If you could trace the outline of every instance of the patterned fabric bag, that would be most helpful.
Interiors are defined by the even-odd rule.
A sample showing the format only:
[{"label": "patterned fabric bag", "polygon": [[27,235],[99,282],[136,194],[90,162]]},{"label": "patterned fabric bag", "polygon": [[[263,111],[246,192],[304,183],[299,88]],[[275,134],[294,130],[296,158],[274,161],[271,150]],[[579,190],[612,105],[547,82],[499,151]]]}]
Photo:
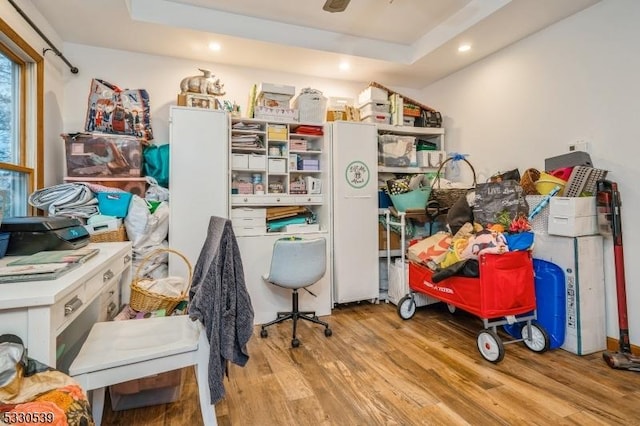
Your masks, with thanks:
[{"label": "patterned fabric bag", "polygon": [[103,80],[93,79],[88,99],[88,105],[85,126],[85,130],[89,132],[98,132],[133,135],[146,140],[152,140],[153,136],[150,121],[149,95],[145,89],[122,89]]}]

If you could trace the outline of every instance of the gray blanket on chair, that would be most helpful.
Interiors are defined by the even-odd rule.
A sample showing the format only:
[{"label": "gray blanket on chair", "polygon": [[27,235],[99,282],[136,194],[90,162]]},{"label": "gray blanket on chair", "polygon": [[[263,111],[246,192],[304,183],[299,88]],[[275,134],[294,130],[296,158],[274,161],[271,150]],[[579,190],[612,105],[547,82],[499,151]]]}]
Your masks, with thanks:
[{"label": "gray blanket on chair", "polygon": [[190,318],[199,320],[203,323],[210,345],[209,371],[208,375],[211,394],[211,403],[215,404],[223,398],[225,393],[223,381],[227,360],[244,367],[249,358],[247,344],[252,334],[254,314],[251,302],[244,279],[243,267],[239,249],[230,220],[213,216],[210,220],[207,236],[193,271],[192,285],[189,294],[190,301],[188,311]]}]

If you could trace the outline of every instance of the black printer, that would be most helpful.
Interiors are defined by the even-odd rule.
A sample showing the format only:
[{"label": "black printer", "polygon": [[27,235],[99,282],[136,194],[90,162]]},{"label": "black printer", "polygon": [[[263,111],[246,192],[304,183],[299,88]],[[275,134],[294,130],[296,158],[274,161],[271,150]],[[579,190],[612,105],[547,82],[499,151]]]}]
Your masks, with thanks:
[{"label": "black printer", "polygon": [[58,216],[54,217],[28,216],[24,217],[12,217],[4,218],[0,226],[0,232],[9,232],[10,236],[6,255],[28,255],[47,250],[65,250],[81,248],[89,243],[89,234],[79,219]]}]

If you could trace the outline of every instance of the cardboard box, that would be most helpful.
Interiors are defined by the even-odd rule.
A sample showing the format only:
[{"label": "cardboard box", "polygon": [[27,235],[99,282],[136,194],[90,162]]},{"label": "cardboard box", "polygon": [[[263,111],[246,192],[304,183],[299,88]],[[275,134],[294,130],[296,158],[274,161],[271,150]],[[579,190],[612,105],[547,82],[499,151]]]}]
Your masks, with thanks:
[{"label": "cardboard box", "polygon": [[[399,250],[401,247],[401,237],[397,232],[390,231],[390,250]],[[386,235],[386,230],[385,226],[379,223],[379,236],[378,240],[379,244],[379,250],[387,250]]]},{"label": "cardboard box", "polygon": [[566,317],[565,340],[561,348],[578,355],[584,355],[605,350],[606,344],[605,285],[604,281],[603,250],[603,239],[600,235],[575,237],[564,237],[536,234],[532,257],[556,264],[565,271],[566,307]]},{"label": "cardboard box", "polygon": [[81,133],[72,135],[66,134],[61,135],[65,142],[67,176],[74,177],[140,177],[143,159],[142,150],[143,140],[133,136],[97,133]]}]

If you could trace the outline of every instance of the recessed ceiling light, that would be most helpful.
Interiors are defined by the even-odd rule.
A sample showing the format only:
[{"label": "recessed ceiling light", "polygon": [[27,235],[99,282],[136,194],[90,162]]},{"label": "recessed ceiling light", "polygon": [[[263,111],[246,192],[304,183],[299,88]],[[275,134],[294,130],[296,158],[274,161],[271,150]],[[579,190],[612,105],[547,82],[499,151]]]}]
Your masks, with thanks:
[{"label": "recessed ceiling light", "polygon": [[341,62],[339,65],[339,69],[342,71],[348,71],[350,68],[350,64],[346,62]]},{"label": "recessed ceiling light", "polygon": [[459,52],[466,52],[470,50],[471,48],[472,47],[468,44],[463,44],[459,46],[458,49]]},{"label": "recessed ceiling light", "polygon": [[221,46],[220,44],[215,42],[211,42],[210,44],[209,42],[209,49],[213,51],[219,51],[221,50]]}]

